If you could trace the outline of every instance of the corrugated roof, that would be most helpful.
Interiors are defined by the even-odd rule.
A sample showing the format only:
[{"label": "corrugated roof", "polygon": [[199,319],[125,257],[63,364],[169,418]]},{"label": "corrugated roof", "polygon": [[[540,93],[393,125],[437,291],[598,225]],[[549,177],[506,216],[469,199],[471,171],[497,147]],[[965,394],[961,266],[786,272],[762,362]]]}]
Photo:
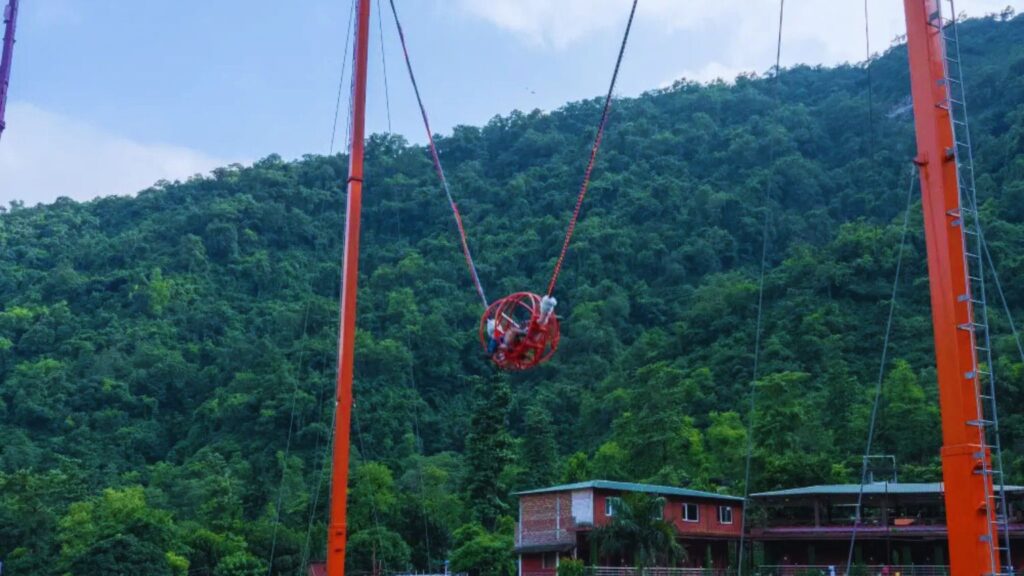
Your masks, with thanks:
[{"label": "corrugated roof", "polygon": [[[751,494],[751,498],[768,497],[793,497],[823,495],[857,495],[861,488],[861,484],[836,484],[832,485],[819,485]],[[863,490],[865,495],[889,494],[894,495],[916,495],[939,494],[944,492],[942,483],[899,483],[877,482],[864,485]],[[1024,491],[1024,486],[1006,485],[1007,492],[1019,492]]]},{"label": "corrugated roof", "polygon": [[600,480],[593,480],[584,482],[560,485],[518,492],[514,495],[524,495],[588,489],[598,489],[628,492],[640,492],[666,495],[737,501],[742,502],[743,498],[710,492],[667,486]]}]

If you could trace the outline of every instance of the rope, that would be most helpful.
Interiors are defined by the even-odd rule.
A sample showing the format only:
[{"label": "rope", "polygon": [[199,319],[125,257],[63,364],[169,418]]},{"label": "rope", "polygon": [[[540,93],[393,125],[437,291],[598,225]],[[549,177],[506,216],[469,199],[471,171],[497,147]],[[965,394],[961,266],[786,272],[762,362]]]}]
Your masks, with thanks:
[{"label": "rope", "polygon": [[337,411],[333,410],[330,428],[331,435],[329,440],[326,444],[321,459],[320,472],[316,474],[318,478],[317,484],[313,500],[311,504],[303,553],[302,566],[303,573],[307,571],[310,557],[311,534],[316,515],[320,495],[326,474],[329,470],[328,464],[334,443],[334,430],[336,426],[336,419]]},{"label": "rope", "polygon": [[[749,396],[746,451],[744,471],[744,512],[741,516],[740,537],[738,553],[738,576],[743,576],[745,553],[747,507],[750,491],[750,481],[753,452],[753,424],[756,405],[756,383],[759,377],[761,344],[762,337],[765,284],[768,256],[769,233],[771,210],[771,195],[774,178],[775,148],[772,146],[769,167],[769,175],[764,194],[764,214],[762,230],[762,248],[758,288],[758,298],[755,333],[754,354]],[[784,0],[780,0],[775,65],[773,83],[774,96],[778,105],[778,99],[783,25],[784,21]]]},{"label": "rope", "polygon": [[345,43],[345,50],[343,54],[342,64],[337,91],[336,102],[329,149],[329,155],[333,154],[335,144],[337,124],[340,111],[340,107],[346,69],[348,62],[348,51],[350,43],[353,26],[356,3],[353,0],[352,4]]},{"label": "rope", "polygon": [[983,234],[981,236],[981,244],[991,271],[998,294],[1002,303],[1004,312],[1006,316],[1020,356],[1023,363],[1024,361],[1024,346],[1022,342],[1011,313],[990,253],[987,242]]},{"label": "rope", "polygon": [[[289,425],[286,440],[286,444],[283,458],[273,525],[272,540],[269,556],[268,569],[268,576],[272,573],[275,556],[278,531],[280,524],[280,514],[283,503],[284,485],[288,468],[288,463],[295,421],[296,401],[300,378],[296,377],[292,387]],[[308,333],[308,325],[310,301],[307,300],[304,313],[302,346],[299,350],[297,365],[298,369],[302,369],[306,338]]]},{"label": "rope", "polygon": [[[353,410],[353,420],[355,427],[361,458],[364,462],[370,461],[365,445],[361,426],[358,415],[358,411]],[[381,530],[381,524],[377,507],[375,502],[371,498],[371,511],[373,519],[376,536],[376,545],[378,549],[382,549]],[[375,571],[377,567],[373,567]]]},{"label": "rope", "polygon": [[[425,504],[425,487],[423,479],[423,465],[422,461],[424,454],[422,438],[419,431],[419,403],[413,409],[413,429],[417,452],[417,477],[421,501],[421,512],[426,550],[427,572],[431,573],[433,566],[432,552],[427,511]],[[410,353],[409,373],[411,389],[418,397],[422,399],[416,383],[415,372],[415,358],[410,339],[407,333],[406,343]]]},{"label": "rope", "polygon": [[871,454],[881,397],[883,381],[888,358],[888,352],[898,290],[898,284],[901,272],[904,251],[909,224],[909,218],[914,186],[917,176],[915,167],[911,172],[910,183],[907,190],[907,198],[897,262],[891,293],[889,310],[884,333],[883,344],[865,451],[862,463],[854,523],[852,528],[845,574],[849,574],[852,565],[855,548],[855,544],[861,517],[864,490],[867,474],[867,463]]},{"label": "rope", "polygon": [[388,75],[387,72],[387,63],[384,39],[383,24],[383,13],[380,7],[380,0],[377,0],[377,16],[381,55],[384,90],[387,119],[388,134],[392,134],[392,125],[390,103]]},{"label": "rope", "polygon": [[426,109],[421,96],[412,66],[403,29],[400,22],[394,0],[389,0],[391,9],[399,36],[407,69],[414,91],[428,139],[428,145],[435,170],[445,193],[459,232],[462,250],[476,290],[484,307],[489,305],[477,271],[469,246],[461,215],[451,193],[437,150]]},{"label": "rope", "polygon": [[561,251],[557,261],[546,292],[547,296],[553,294],[562,267],[581,211],[582,204],[588,190],[592,173],[608,119],[614,91],[617,79],[628,41],[637,6],[639,0],[633,0],[631,9],[604,104],[603,110],[588,162],[572,216],[570,220]]},{"label": "rope", "polygon": [[868,0],[864,0],[863,6],[864,18],[864,30],[866,54],[866,64],[865,66],[867,81],[868,116],[869,138],[870,150],[875,150],[875,132],[873,106],[873,86],[871,70],[871,56]]}]

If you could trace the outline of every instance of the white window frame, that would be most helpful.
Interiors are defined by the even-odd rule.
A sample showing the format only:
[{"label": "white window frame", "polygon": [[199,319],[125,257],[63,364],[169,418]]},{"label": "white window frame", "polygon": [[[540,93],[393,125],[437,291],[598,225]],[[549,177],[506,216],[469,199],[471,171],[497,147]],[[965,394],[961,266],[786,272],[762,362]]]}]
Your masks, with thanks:
[{"label": "white window frame", "polygon": [[[718,519],[720,524],[726,525],[733,524],[733,506],[723,506],[718,506]],[[724,518],[724,512],[728,510],[728,522]]]},{"label": "white window frame", "polygon": [[[682,512],[681,516],[683,521],[689,523],[698,523],[700,520],[700,507],[698,503],[682,502]],[[695,513],[692,519],[688,518],[687,510],[691,507]]]},{"label": "white window frame", "polygon": [[615,508],[619,498],[610,496],[605,499],[605,517],[613,517],[615,514]]}]

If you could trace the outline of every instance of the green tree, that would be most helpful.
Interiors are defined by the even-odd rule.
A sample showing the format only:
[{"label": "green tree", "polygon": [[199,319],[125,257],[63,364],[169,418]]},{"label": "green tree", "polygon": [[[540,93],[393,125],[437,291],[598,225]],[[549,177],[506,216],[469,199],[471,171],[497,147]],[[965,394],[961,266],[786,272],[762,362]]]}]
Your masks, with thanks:
[{"label": "green tree", "polygon": [[513,576],[516,571],[513,553],[513,541],[511,525],[507,522],[497,532],[490,532],[478,523],[467,524],[455,531],[454,544],[451,556],[451,568],[455,573],[464,572],[472,576]]},{"label": "green tree", "polygon": [[412,551],[400,535],[383,527],[373,527],[353,533],[348,543],[346,563],[348,569],[358,573],[372,573],[378,568],[386,572],[408,570]]},{"label": "green tree", "polygon": [[638,569],[659,565],[673,565],[677,562],[685,559],[685,551],[679,543],[674,525],[663,518],[663,512],[666,502],[664,498],[642,493],[627,493],[616,499],[614,514],[605,525],[595,528],[590,536],[601,557],[614,561],[631,561]]},{"label": "green tree", "polygon": [[520,461],[523,462],[523,479],[521,483],[523,487],[541,487],[549,485],[555,480],[557,465],[557,446],[550,413],[540,406],[534,405],[527,409],[525,420],[525,432],[522,440]]},{"label": "green tree", "polygon": [[[936,400],[928,398],[915,373],[906,361],[897,360],[884,381],[882,392],[882,402],[878,423],[878,446],[883,450],[893,453],[899,463],[917,463],[933,459],[937,454],[937,448],[940,444],[940,424],[939,411]],[[914,429],[914,433],[907,432]]]},{"label": "green tree", "polygon": [[213,576],[263,576],[267,574],[268,568],[266,562],[245,551],[238,551],[227,556],[220,561],[213,572]]},{"label": "green tree", "polygon": [[507,427],[508,412],[511,393],[504,375],[496,373],[491,378],[478,380],[475,388],[476,408],[472,416],[466,454],[467,465],[466,488],[469,506],[474,516],[486,527],[494,528],[498,518],[508,507],[504,500],[508,492],[500,481],[507,466],[513,461],[512,440]]},{"label": "green tree", "polygon": [[61,565],[76,575],[119,573],[130,574],[171,574],[177,556],[168,555],[181,548],[175,525],[167,512],[148,507],[141,487],[131,487],[120,490],[107,489],[100,497],[72,504],[67,513],[59,522],[59,537],[61,544]]}]

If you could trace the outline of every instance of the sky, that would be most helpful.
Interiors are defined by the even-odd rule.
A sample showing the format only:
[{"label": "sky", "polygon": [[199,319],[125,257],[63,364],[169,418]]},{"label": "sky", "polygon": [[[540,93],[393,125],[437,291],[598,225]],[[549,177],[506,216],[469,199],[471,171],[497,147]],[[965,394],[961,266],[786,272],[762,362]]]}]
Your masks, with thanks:
[{"label": "sky", "polygon": [[[340,75],[346,55],[352,0],[25,0],[21,3],[5,133],[0,141],[0,206],[16,199],[31,205],[65,196],[84,201],[98,196],[134,194],[161,179],[183,179],[235,161],[246,164],[275,152],[286,159],[330,152],[332,131],[336,129],[335,151],[344,146],[348,79],[344,82],[339,123],[334,122]],[[434,132],[446,133],[459,124],[479,125],[513,110],[553,110],[569,102],[604,94],[632,0],[395,0]],[[733,79],[738,72],[766,72],[774,62],[779,0],[641,0],[616,94],[630,97],[684,77],[693,80]],[[785,3],[781,63],[833,64],[866,59],[864,3],[827,0],[790,0]],[[416,143],[426,138],[405,69],[387,0],[375,0],[372,9],[367,132],[393,131]],[[883,52],[904,29],[901,1],[867,0],[870,52]],[[1024,10],[1024,0],[957,0],[957,9],[977,17],[1011,7]]]}]

